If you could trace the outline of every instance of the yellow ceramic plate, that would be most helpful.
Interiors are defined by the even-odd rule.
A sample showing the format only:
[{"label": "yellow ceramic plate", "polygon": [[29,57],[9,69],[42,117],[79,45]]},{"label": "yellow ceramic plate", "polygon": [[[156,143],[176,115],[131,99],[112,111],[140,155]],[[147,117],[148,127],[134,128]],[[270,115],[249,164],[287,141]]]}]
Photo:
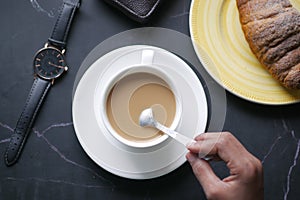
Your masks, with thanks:
[{"label": "yellow ceramic plate", "polygon": [[[300,90],[287,90],[278,83],[259,62],[251,51],[244,37],[239,20],[238,12],[235,0],[193,0],[191,5],[190,14],[190,27],[191,35],[194,45],[195,50],[203,65],[211,76],[220,84],[224,86],[227,90],[240,97],[254,102],[273,105],[288,104],[294,103],[300,101]],[[296,0],[291,0],[291,3],[300,11],[300,1]]]}]

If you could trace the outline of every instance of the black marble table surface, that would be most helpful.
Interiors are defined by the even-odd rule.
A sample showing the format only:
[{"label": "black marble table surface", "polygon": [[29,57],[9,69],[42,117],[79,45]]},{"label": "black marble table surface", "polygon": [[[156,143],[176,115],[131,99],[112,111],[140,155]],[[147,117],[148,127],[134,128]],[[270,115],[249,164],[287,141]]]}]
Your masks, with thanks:
[{"label": "black marble table surface", "polygon": [[[92,49],[101,42],[114,35],[124,31],[145,26],[168,28],[189,35],[189,16],[190,0],[181,0],[165,1],[158,9],[150,22],[143,25],[136,23],[100,0],[83,0],[82,4],[74,22],[68,42],[67,57],[70,69],[66,75],[53,86],[36,120],[18,164],[8,167],[4,163],[4,152],[26,99],[33,80],[32,60],[35,52],[42,47],[52,31],[62,0],[43,1],[39,0],[10,0],[1,2],[0,13],[0,116],[0,151],[3,159],[0,163],[0,199],[94,199],[206,199],[203,191],[193,174],[189,164],[185,163],[173,172],[158,178],[147,180],[133,180],[119,177],[106,171],[93,162],[84,151],[76,137],[72,120],[72,91],[77,71],[85,58]],[[227,101],[226,106],[226,117],[223,129],[232,132],[244,145],[247,149],[262,161],[264,169],[265,193],[265,199],[271,200],[282,199],[299,199],[300,195],[300,127],[299,104],[280,106],[267,106],[249,102],[226,92]],[[228,173],[224,164],[220,163],[211,163],[219,177],[225,177]]]}]

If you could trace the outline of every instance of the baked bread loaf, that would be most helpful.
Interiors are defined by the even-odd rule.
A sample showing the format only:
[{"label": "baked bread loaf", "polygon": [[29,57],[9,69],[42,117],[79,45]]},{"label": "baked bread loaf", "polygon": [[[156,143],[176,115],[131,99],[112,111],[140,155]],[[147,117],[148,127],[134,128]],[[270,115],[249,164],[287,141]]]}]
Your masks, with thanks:
[{"label": "baked bread loaf", "polygon": [[271,73],[273,77],[280,81],[285,87],[292,89],[300,89],[300,12],[294,8],[288,0],[237,0],[237,5],[239,12],[240,21],[246,39],[252,51],[264,67]]}]

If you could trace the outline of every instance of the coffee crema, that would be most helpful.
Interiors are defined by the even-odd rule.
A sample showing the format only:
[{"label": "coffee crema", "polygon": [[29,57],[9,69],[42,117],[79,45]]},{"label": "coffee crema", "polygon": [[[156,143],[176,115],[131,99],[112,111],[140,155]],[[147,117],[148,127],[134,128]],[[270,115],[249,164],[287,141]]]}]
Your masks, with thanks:
[{"label": "coffee crema", "polygon": [[108,95],[106,103],[106,111],[108,119],[112,127],[116,132],[118,134],[125,139],[135,142],[148,142],[160,137],[164,134],[153,127],[141,127],[139,124],[139,117],[142,111],[147,108],[152,107],[156,120],[168,127],[170,127],[175,117],[176,111],[176,103],[175,96],[166,82],[157,76],[149,73],[139,72],[124,76],[114,85]]}]

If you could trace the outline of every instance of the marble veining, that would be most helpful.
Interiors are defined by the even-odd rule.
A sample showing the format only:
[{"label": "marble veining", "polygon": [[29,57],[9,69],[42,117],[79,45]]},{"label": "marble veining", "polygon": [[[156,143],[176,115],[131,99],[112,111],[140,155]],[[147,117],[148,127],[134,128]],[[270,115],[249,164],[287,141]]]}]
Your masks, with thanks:
[{"label": "marble veining", "polygon": [[32,6],[36,11],[44,13],[49,17],[53,18],[55,15],[55,11],[54,9],[48,10],[47,10],[41,6],[39,2],[37,1],[39,0],[30,0],[30,2]]},{"label": "marble veining", "polygon": [[[45,141],[46,143],[50,148],[52,150],[57,154],[58,154],[61,159],[70,164],[83,170],[84,170],[93,175],[93,177],[97,178],[109,184],[105,186],[101,185],[94,185],[80,184],[67,181],[64,180],[46,179],[35,177],[23,178],[7,177],[1,180],[20,181],[24,182],[27,181],[31,181],[48,182],[61,184],[65,184],[87,188],[109,188],[113,190],[115,186],[112,182],[106,179],[102,176],[90,168],[71,160],[60,151],[59,148],[54,145],[49,141],[45,135],[47,132],[54,128],[60,128],[69,127],[73,125],[73,124],[74,123],[71,122],[67,123],[56,123],[49,126],[45,129],[41,131],[39,131],[35,128],[33,128],[33,131],[37,137]],[[0,122],[0,127],[4,128],[10,131],[11,132],[13,132],[13,128],[5,124]],[[4,143],[8,143],[10,140],[10,138],[6,138],[1,140],[0,141],[0,145]]]},{"label": "marble veining", "polygon": [[294,139],[297,144],[297,148],[294,156],[292,164],[289,169],[288,171],[286,187],[284,193],[284,200],[288,200],[287,199],[290,189],[290,185],[292,170],[293,172],[294,167],[296,167],[299,156],[300,146],[300,139],[295,136],[295,132],[294,130],[290,130],[285,120],[282,119],[282,123],[284,128],[286,132],[290,134],[290,136]]},{"label": "marble veining", "polygon": [[189,15],[189,7],[186,6],[186,1],[182,2],[183,4],[182,8],[183,8],[182,12],[178,14],[170,16],[172,17],[170,18],[179,18],[184,17]]},{"label": "marble veining", "polygon": [[95,185],[83,184],[76,183],[63,180],[51,179],[44,179],[35,177],[19,178],[11,177],[7,177],[3,180],[11,181],[26,182],[27,182],[31,181],[47,183],[63,184],[70,185],[78,187],[89,188],[111,188],[111,187],[99,185]]},{"label": "marble veining", "polygon": [[171,16],[173,18],[177,18],[187,16],[190,14],[188,13],[190,12],[187,11],[183,12],[179,14]]},{"label": "marble veining", "polygon": [[[106,179],[96,172],[90,168],[71,160],[60,151],[58,147],[57,147],[49,141],[45,135],[54,128],[60,128],[69,127],[73,125],[72,121],[67,123],[58,123],[52,124],[40,132],[37,128],[33,128],[33,131],[37,137],[45,141],[52,151],[59,155],[60,158],[66,162],[74,166],[86,171],[101,180],[107,182],[111,186],[96,185],[82,184],[66,181],[64,180],[46,179],[35,177],[24,178],[6,177],[5,176],[4,180],[16,181],[20,181],[24,182],[29,181],[47,182],[61,184],[66,184],[74,186],[78,186],[86,188],[102,188],[107,187],[113,190],[114,184],[110,181]],[[281,123],[284,130],[274,141],[271,145],[265,156],[263,157],[262,162],[264,166],[268,158],[272,153],[276,145],[285,137],[291,137],[295,142],[297,146],[292,163],[288,170],[286,178],[286,184],[284,190],[284,200],[287,200],[290,191],[291,185],[291,181],[293,169],[297,166],[297,162],[299,158],[300,150],[300,139],[295,136],[294,130],[290,129],[287,124],[285,120],[281,119]],[[8,130],[13,133],[13,128],[5,124],[0,122],[0,127]],[[4,139],[0,140],[0,145],[2,144],[4,145],[9,142],[9,137]]]},{"label": "marble veining", "polygon": [[[262,160],[262,164],[264,164],[273,151],[276,145],[279,144],[280,140],[281,140],[285,137],[290,137],[293,139],[297,146],[296,151],[294,155],[293,161],[291,166],[289,167],[288,172],[286,178],[286,183],[285,187],[283,191],[284,195],[284,200],[286,200],[288,199],[288,195],[290,191],[291,183],[291,178],[293,169],[296,167],[298,159],[299,159],[300,143],[300,138],[297,138],[295,135],[295,131],[289,127],[286,121],[287,120],[281,119],[280,123],[281,123],[283,129],[282,133],[278,135],[278,136],[274,141],[265,155]],[[278,121],[277,121],[273,123],[278,125]]]},{"label": "marble veining", "polygon": [[13,132],[14,129],[7,125],[0,122],[0,126],[4,128],[9,130],[9,131]]},{"label": "marble veining", "polygon": [[264,163],[269,156],[272,152],[274,148],[277,144],[283,137],[280,135],[279,135],[272,144],[268,151],[261,161],[263,165]]},{"label": "marble veining", "polygon": [[286,190],[284,194],[284,200],[288,200],[287,199],[290,189],[290,185],[291,175],[294,167],[296,167],[298,158],[299,158],[300,143],[300,139],[298,139],[297,148],[294,158],[293,163],[290,167],[288,172],[287,179]]},{"label": "marble veining", "polygon": [[66,162],[71,164],[75,166],[85,170],[91,173],[96,177],[112,184],[110,181],[105,179],[100,175],[91,169],[73,161],[67,158],[65,155],[61,153],[57,147],[50,143],[50,142],[45,136],[46,133],[53,128],[66,127],[71,126],[74,124],[70,122],[71,123],[60,123],[51,125],[41,132],[40,132],[34,128],[33,130],[35,134],[36,132],[37,137],[42,138],[54,152],[58,154],[62,160],[63,159]]}]

